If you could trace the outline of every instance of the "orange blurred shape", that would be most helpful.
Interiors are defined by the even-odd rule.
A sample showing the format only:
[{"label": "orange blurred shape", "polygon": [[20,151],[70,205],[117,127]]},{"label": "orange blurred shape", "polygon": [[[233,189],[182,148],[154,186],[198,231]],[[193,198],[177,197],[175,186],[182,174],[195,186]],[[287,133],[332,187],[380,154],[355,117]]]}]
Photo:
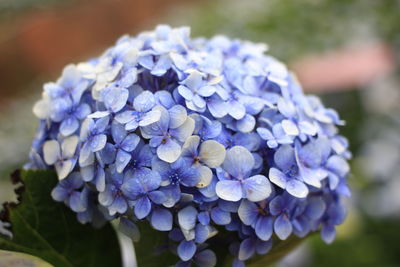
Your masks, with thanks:
[{"label": "orange blurred shape", "polygon": [[390,47],[382,43],[373,43],[375,44],[364,45],[326,53],[321,55],[312,55],[299,60],[291,64],[291,68],[296,74],[299,80],[307,92],[321,92],[345,90],[363,87],[375,79],[393,72],[395,68],[395,58],[394,53]]}]

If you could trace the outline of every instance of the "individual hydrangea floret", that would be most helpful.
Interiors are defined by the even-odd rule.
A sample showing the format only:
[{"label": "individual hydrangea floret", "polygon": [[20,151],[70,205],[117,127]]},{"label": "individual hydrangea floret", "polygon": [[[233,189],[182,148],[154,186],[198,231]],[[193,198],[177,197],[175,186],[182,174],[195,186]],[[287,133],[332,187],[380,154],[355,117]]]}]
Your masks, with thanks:
[{"label": "individual hydrangea floret", "polygon": [[140,234],[137,222],[147,223],[157,231],[168,232],[169,241],[160,247],[170,250],[176,257],[178,267],[201,266],[219,266],[214,249],[225,249],[234,255],[233,266],[242,266],[254,256],[267,254],[273,247],[276,239],[286,240],[292,236],[303,237],[312,232],[320,231],[322,239],[329,244],[335,237],[335,227],[343,222],[346,213],[342,198],[351,194],[346,182],[350,169],[347,161],[351,158],[346,139],[338,134],[337,126],[345,124],[334,110],[325,108],[317,97],[304,95],[300,86],[285,65],[267,54],[266,45],[222,37],[191,39],[189,27],[173,28],[162,24],[152,31],[142,33],[134,37],[124,36],[100,56],[83,63],[66,66],[59,80],[44,85],[42,97],[32,109],[41,122],[33,144],[27,168],[54,168],[60,180],[52,192],[52,197],[57,201],[63,202],[75,212],[80,222],[97,224],[106,220],[119,220],[121,231],[138,241]]}]

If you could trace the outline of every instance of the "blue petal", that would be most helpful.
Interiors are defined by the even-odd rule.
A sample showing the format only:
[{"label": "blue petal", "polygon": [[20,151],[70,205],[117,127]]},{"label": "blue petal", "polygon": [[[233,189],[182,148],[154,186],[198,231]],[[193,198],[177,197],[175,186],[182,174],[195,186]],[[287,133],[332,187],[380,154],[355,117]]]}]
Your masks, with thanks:
[{"label": "blue petal", "polygon": [[116,168],[117,172],[122,173],[123,171],[130,161],[132,157],[131,154],[130,154],[126,152],[121,149],[119,149],[116,156],[116,162],[115,160]]},{"label": "blue petal", "polygon": [[122,124],[117,123],[113,123],[111,127],[111,131],[113,139],[116,144],[121,144],[124,139],[127,135],[127,132]]},{"label": "blue petal", "polygon": [[210,217],[208,212],[203,211],[198,214],[198,221],[203,225],[209,225],[210,221]]},{"label": "blue petal", "polygon": [[277,236],[282,240],[286,240],[292,232],[293,228],[291,223],[287,217],[286,215],[281,215],[275,220],[274,225],[274,230]]},{"label": "blue petal", "polygon": [[286,175],[284,173],[277,169],[272,167],[269,172],[269,179],[271,182],[284,189],[286,188],[287,181],[288,179]]},{"label": "blue petal", "polygon": [[113,200],[113,196],[111,188],[107,186],[104,191],[99,193],[98,198],[100,204],[104,206],[108,206],[112,204]]},{"label": "blue petal", "polygon": [[150,200],[148,199],[149,198],[145,196],[140,198],[135,202],[134,208],[134,212],[136,216],[138,219],[142,219],[149,215],[152,206]]},{"label": "blue petal", "polygon": [[245,133],[251,132],[254,128],[256,124],[255,118],[252,116],[248,114],[246,114],[243,118],[237,121],[236,126],[239,131]]},{"label": "blue petal", "polygon": [[342,157],[334,155],[329,158],[326,164],[326,167],[330,170],[336,174],[341,177],[344,177],[349,171],[349,166],[348,164]]},{"label": "blue petal", "polygon": [[291,102],[287,101],[282,98],[281,97],[278,101],[278,109],[280,113],[281,113],[288,118],[291,118],[295,116],[296,115],[296,111],[295,107]]},{"label": "blue petal", "polygon": [[58,185],[52,190],[51,195],[53,199],[60,202],[64,201],[68,197],[69,193],[66,189]]},{"label": "blue petal", "polygon": [[216,91],[215,87],[213,86],[212,86],[206,85],[208,86],[203,86],[198,90],[198,94],[201,96],[205,97],[209,97],[215,93]]},{"label": "blue petal", "polygon": [[245,199],[244,198],[241,203],[238,210],[238,214],[241,220],[245,225],[249,225],[250,226],[255,224],[258,217],[258,211],[259,207],[256,204]]},{"label": "blue petal", "polygon": [[179,187],[180,186],[168,185],[170,186],[163,187],[159,190],[162,192],[163,192],[166,198],[167,199],[163,202],[163,206],[170,208],[174,206],[180,199],[181,197],[181,193]]},{"label": "blue petal", "polygon": [[122,214],[125,213],[128,207],[126,200],[123,197],[117,196],[109,207],[109,211],[110,215],[113,215],[118,212],[118,213]]},{"label": "blue petal", "polygon": [[204,243],[209,237],[210,231],[208,226],[205,226],[201,224],[197,224],[195,230],[195,242],[198,243]]},{"label": "blue petal", "polygon": [[217,207],[216,207],[211,210],[211,217],[214,222],[218,225],[226,225],[230,223],[231,221],[231,217],[229,212],[224,211]]},{"label": "blue petal", "polygon": [[172,228],[173,218],[171,213],[166,209],[160,208],[154,209],[151,215],[151,224],[154,229],[161,231],[170,231]]},{"label": "blue petal", "polygon": [[191,90],[185,86],[180,85],[177,89],[180,95],[186,100],[191,101],[194,95],[193,94]]},{"label": "blue petal", "polygon": [[[138,124],[140,127],[151,125],[149,124],[155,123],[159,121],[161,117],[161,111],[159,110],[152,110],[142,115],[141,119]],[[137,125],[137,122],[132,121],[132,122],[127,124],[127,127],[131,128],[132,130],[136,129],[137,126],[133,127],[133,124]]]},{"label": "blue petal", "polygon": [[308,200],[308,204],[306,209],[305,211],[305,215],[306,213],[307,217],[313,220],[318,220],[324,213],[326,209],[326,205],[322,198],[320,197],[313,197]]},{"label": "blue petal", "polygon": [[228,105],[227,103],[226,103],[221,99],[217,96],[214,96],[207,100],[207,106],[211,114],[216,118],[221,118],[227,115]]},{"label": "blue petal", "polygon": [[270,213],[275,216],[281,214],[284,208],[285,208],[284,205],[285,205],[283,197],[280,195],[278,195],[278,196],[271,200],[271,201],[269,204]]},{"label": "blue petal", "polygon": [[97,132],[101,132],[106,131],[104,130],[108,127],[109,123],[109,119],[110,121],[109,117],[103,117],[105,118],[101,118],[96,121],[95,124],[94,128],[97,129]]},{"label": "blue petal", "polygon": [[77,107],[74,113],[74,116],[79,119],[81,120],[86,119],[86,117],[93,111],[89,108],[91,107],[87,104],[81,104],[81,105]]},{"label": "blue petal", "polygon": [[156,104],[156,99],[152,92],[148,91],[144,91],[135,97],[133,104],[135,110],[142,112],[147,112],[151,110]]},{"label": "blue petal", "polygon": [[159,187],[161,182],[161,178],[159,174],[155,171],[148,168],[142,168],[135,170],[131,178],[129,173],[125,173],[125,180],[122,186],[121,185],[121,190],[128,196],[134,199],[140,194],[155,190]]},{"label": "blue petal", "polygon": [[308,194],[309,191],[306,185],[302,182],[296,179],[288,179],[286,183],[286,188],[287,192],[294,196],[298,198],[305,198]]},{"label": "blue petal", "polygon": [[170,92],[163,90],[161,91],[157,91],[155,94],[156,99],[159,104],[168,109],[175,105],[175,101],[174,101]]},{"label": "blue petal", "polygon": [[268,241],[271,237],[273,232],[273,220],[271,216],[261,216],[257,221],[255,226],[255,230],[256,234],[260,239],[264,241]]},{"label": "blue petal", "polygon": [[55,140],[49,140],[44,143],[43,148],[44,160],[48,165],[52,165],[58,161],[61,157],[61,151],[60,144]]},{"label": "blue petal", "polygon": [[253,168],[255,163],[252,154],[245,148],[241,146],[235,146],[226,152],[225,160],[222,165],[222,168],[234,177],[241,177],[243,178],[247,176]]},{"label": "blue petal", "polygon": [[107,136],[103,134],[99,134],[99,135],[94,136],[88,143],[90,147],[91,152],[95,152],[99,151],[105,147],[107,140]]},{"label": "blue petal", "polygon": [[128,152],[132,152],[137,146],[139,144],[140,140],[139,136],[138,136],[135,134],[129,134],[123,141],[121,144],[121,148],[126,151]]},{"label": "blue petal", "polygon": [[257,242],[256,249],[257,254],[262,255],[264,255],[270,251],[272,247],[272,239],[269,240],[264,242]]},{"label": "blue petal", "polygon": [[60,133],[64,136],[68,136],[74,133],[79,127],[79,122],[75,117],[71,116],[63,120],[60,126]]},{"label": "blue petal", "polygon": [[152,200],[151,201],[157,204],[162,204],[166,201],[166,197],[164,193],[161,191],[153,191],[148,193],[148,197]]},{"label": "blue petal", "polygon": [[200,96],[196,94],[193,98],[192,103],[193,101],[193,103],[196,107],[198,109],[204,109],[206,106],[206,101]]},{"label": "blue petal", "polygon": [[257,132],[263,140],[270,140],[274,139],[274,137],[271,131],[266,128],[260,127],[258,129],[257,127]]},{"label": "blue petal", "polygon": [[119,113],[115,116],[115,120],[120,123],[123,124],[125,124],[137,118],[137,115],[135,111],[131,111],[130,110]]},{"label": "blue petal", "polygon": [[336,231],[334,226],[330,224],[326,224],[322,226],[321,232],[321,236],[324,241],[328,244],[332,243],[334,240],[336,235]]},{"label": "blue petal", "polygon": [[244,180],[243,181],[243,189],[245,193],[246,198],[251,201],[256,202],[266,199],[270,195],[272,191],[271,186],[269,181],[265,176],[261,175],[256,175]]},{"label": "blue petal", "polygon": [[281,123],[283,129],[287,135],[295,136],[299,135],[299,130],[297,126],[293,121],[289,120],[283,120]]},{"label": "blue petal", "polygon": [[194,131],[195,123],[193,119],[189,117],[187,117],[184,123],[177,128],[171,129],[170,128],[170,132],[171,136],[172,136],[181,142],[185,142],[188,137],[192,135],[193,131]]},{"label": "blue petal", "polygon": [[110,164],[114,163],[116,155],[116,151],[114,145],[109,143],[107,143],[105,147],[99,152],[100,154],[102,163],[106,164]]},{"label": "blue petal", "polygon": [[127,89],[114,87],[115,88],[108,88],[104,89],[103,97],[103,101],[104,101],[106,107],[113,112],[117,112],[119,111],[125,106],[129,96],[129,92]]},{"label": "blue petal", "polygon": [[156,64],[153,68],[151,72],[151,74],[152,74],[156,76],[160,76],[164,75],[167,71],[167,70],[171,68],[172,62],[169,56],[170,55],[161,55]]},{"label": "blue petal", "polygon": [[239,260],[244,261],[250,258],[254,255],[256,248],[256,244],[255,239],[251,238],[248,238],[243,241],[242,241],[240,245],[239,252],[238,256]]},{"label": "blue petal", "polygon": [[82,201],[81,194],[80,192],[75,191],[70,195],[69,200],[69,202],[68,203],[71,209],[76,212],[81,212],[85,211],[86,207],[84,206]]},{"label": "blue petal", "polygon": [[176,128],[180,126],[186,121],[187,117],[187,112],[185,108],[183,106],[179,105],[176,105],[174,106],[168,110],[170,117],[170,122],[169,127],[172,128]]},{"label": "blue petal", "polygon": [[177,143],[174,141],[170,139],[169,139],[164,143],[159,145],[157,149],[157,156],[162,160],[169,163],[175,162],[179,157],[181,153],[181,146]]},{"label": "blue petal", "polygon": [[229,201],[238,201],[243,198],[243,190],[240,181],[232,180],[225,180],[217,182],[216,189],[215,189],[218,196],[222,199]]},{"label": "blue petal", "polygon": [[229,101],[228,106],[228,112],[234,119],[239,120],[243,118],[245,116],[246,112],[244,105],[235,100],[231,101]]},{"label": "blue petal", "polygon": [[284,170],[282,171],[288,170],[296,163],[295,158],[295,153],[293,148],[289,145],[283,145],[275,152],[274,156],[274,160],[279,169]]},{"label": "blue petal", "polygon": [[191,260],[194,255],[196,251],[196,246],[194,242],[192,241],[188,241],[184,240],[179,244],[177,249],[178,255],[181,259],[181,260],[186,261]]},{"label": "blue petal", "polygon": [[197,210],[192,206],[187,206],[187,207],[183,209],[178,212],[178,221],[181,228],[186,230],[190,230],[195,228],[197,217]]}]

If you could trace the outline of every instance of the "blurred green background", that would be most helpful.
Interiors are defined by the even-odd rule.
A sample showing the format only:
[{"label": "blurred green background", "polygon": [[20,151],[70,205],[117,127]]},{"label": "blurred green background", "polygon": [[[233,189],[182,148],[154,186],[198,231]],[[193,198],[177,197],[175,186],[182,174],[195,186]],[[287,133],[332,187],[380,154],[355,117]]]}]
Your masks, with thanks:
[{"label": "blurred green background", "polygon": [[216,0],[212,1],[156,0],[1,0],[0,5],[0,105],[0,201],[13,199],[12,187],[8,181],[8,173],[25,163],[37,122],[30,111],[34,102],[40,96],[42,83],[56,79],[65,64],[81,61],[98,54],[124,33],[134,34],[142,30],[153,28],[156,24],[165,23],[175,26],[187,25],[192,27],[192,36],[211,36],[217,34],[225,34],[232,37],[267,43],[270,48],[269,53],[287,63],[296,72],[306,92],[320,95],[327,106],[336,108],[347,123],[340,131],[349,138],[353,155],[351,184],[354,196],[348,200],[349,212],[347,221],[339,228],[337,240],[331,245],[325,245],[317,235],[313,237],[281,262],[278,266],[400,266],[400,83],[399,66],[400,44],[400,1],[390,0],[261,0]]}]

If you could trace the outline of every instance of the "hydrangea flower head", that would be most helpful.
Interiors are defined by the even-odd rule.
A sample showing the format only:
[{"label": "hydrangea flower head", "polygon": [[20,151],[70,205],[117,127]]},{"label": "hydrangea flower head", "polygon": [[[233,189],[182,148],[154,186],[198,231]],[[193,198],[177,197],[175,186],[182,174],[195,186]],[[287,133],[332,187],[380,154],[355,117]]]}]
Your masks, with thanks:
[{"label": "hydrangea flower head", "polygon": [[142,33],[134,37],[124,36],[99,57],[80,64],[67,66],[58,82],[45,84],[42,99],[34,106],[34,113],[40,120],[40,126],[30,154],[29,168],[55,168],[60,181],[52,193],[54,200],[63,202],[76,212],[80,221],[87,222],[98,219],[90,214],[103,214],[106,220],[118,219],[126,227],[134,227],[138,221],[147,221],[155,230],[167,232],[171,243],[166,247],[179,257],[177,266],[215,266],[217,258],[212,249],[219,232],[226,231],[230,233],[230,251],[237,257],[234,261],[235,266],[241,266],[256,254],[266,254],[274,246],[273,237],[286,241],[291,235],[303,237],[311,232],[320,230],[324,241],[332,242],[335,235],[335,226],[343,222],[345,215],[342,198],[351,194],[346,182],[349,171],[348,160],[350,156],[346,139],[338,134],[337,125],[343,124],[334,110],[325,108],[315,96],[304,95],[299,84],[284,65],[266,53],[266,46],[220,36],[209,39],[191,39],[189,28],[171,28],[162,24],[153,31]]}]

